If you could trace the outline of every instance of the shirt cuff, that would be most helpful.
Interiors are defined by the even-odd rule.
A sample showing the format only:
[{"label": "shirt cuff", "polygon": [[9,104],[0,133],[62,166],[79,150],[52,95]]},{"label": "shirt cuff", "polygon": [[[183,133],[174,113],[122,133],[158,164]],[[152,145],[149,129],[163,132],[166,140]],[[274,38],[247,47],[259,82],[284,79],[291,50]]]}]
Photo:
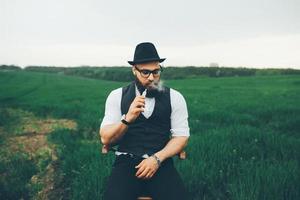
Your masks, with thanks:
[{"label": "shirt cuff", "polygon": [[183,128],[181,129],[170,129],[171,133],[172,138],[173,137],[182,136],[189,137],[190,135],[189,128]]}]

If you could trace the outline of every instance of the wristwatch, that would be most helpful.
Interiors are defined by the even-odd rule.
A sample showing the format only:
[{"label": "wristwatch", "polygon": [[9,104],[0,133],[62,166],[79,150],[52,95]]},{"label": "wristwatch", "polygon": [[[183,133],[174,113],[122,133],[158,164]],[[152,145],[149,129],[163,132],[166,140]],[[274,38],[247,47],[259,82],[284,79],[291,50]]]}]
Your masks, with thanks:
[{"label": "wristwatch", "polygon": [[128,126],[129,124],[130,126],[130,122],[126,121],[125,117],[126,119],[126,115],[124,114],[123,113],[121,120],[122,123]]},{"label": "wristwatch", "polygon": [[161,164],[161,160],[154,154],[150,156],[153,157],[156,161],[158,165],[159,168]]}]

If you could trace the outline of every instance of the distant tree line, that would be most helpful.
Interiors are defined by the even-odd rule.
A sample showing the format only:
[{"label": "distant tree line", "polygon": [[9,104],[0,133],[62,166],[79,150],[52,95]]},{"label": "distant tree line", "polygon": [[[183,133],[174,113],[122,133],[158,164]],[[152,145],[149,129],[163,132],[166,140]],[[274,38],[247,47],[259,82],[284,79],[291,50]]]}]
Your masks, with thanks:
[{"label": "distant tree line", "polygon": [[[300,75],[300,70],[294,69],[267,69],[247,68],[239,67],[241,68],[225,67],[194,67],[196,66],[178,67],[171,66],[163,68],[162,79],[178,79],[198,77],[220,77],[243,76],[268,75]],[[127,67],[123,66],[119,67],[95,67],[91,66],[71,67],[65,67],[43,66],[28,66],[24,68],[25,71],[40,72],[53,73],[66,75],[86,77],[90,78],[106,80],[119,81],[128,81],[132,80],[131,67]],[[20,67],[12,65],[0,65],[0,70],[23,70]]]},{"label": "distant tree line", "polygon": [[98,79],[116,81],[128,81],[132,80],[132,75],[131,68],[129,67],[93,67],[89,66],[79,67],[47,67],[27,66],[29,67],[25,67],[25,71],[45,72],[61,74],[74,76],[78,76],[91,78]]},{"label": "distant tree line", "polygon": [[14,71],[18,70],[22,70],[22,68],[18,66],[12,65],[0,65],[0,70],[14,70]]}]

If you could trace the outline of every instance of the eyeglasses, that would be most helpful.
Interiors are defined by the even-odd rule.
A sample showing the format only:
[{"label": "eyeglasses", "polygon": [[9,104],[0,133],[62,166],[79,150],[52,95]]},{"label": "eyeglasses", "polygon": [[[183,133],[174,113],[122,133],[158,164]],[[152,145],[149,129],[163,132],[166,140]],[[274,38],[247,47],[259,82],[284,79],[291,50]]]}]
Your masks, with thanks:
[{"label": "eyeglasses", "polygon": [[135,69],[140,72],[141,76],[145,78],[148,78],[150,75],[152,73],[154,77],[158,77],[161,73],[163,70],[162,71],[162,67],[163,66],[159,65],[160,69],[151,70],[141,69],[142,70],[138,69],[135,65]]}]

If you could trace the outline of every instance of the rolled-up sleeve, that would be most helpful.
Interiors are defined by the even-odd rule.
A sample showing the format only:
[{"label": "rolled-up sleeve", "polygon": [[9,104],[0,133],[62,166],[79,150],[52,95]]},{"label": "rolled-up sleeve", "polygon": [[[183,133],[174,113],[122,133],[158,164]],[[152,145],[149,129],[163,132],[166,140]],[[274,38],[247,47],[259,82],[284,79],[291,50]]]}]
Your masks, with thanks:
[{"label": "rolled-up sleeve", "polygon": [[171,106],[172,110],[171,115],[171,129],[170,129],[172,137],[180,136],[184,136],[189,137],[190,135],[190,131],[188,121],[188,113],[186,101],[181,93],[173,89],[170,90]]},{"label": "rolled-up sleeve", "polygon": [[120,121],[122,116],[121,111],[121,104],[122,88],[118,88],[118,89],[113,90],[108,96],[106,100],[105,107],[105,112],[104,117],[100,126],[100,128],[106,125],[112,124],[116,123]]}]

